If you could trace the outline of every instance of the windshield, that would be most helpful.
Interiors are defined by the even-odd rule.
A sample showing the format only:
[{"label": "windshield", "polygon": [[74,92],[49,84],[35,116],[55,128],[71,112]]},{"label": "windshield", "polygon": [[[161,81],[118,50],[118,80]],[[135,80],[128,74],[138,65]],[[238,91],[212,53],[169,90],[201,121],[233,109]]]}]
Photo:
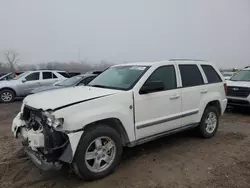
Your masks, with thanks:
[{"label": "windshield", "polygon": [[250,70],[243,70],[238,72],[229,80],[236,81],[250,81]]},{"label": "windshield", "polygon": [[89,86],[107,88],[111,89],[128,90],[132,88],[140,78],[147,70],[150,67],[144,66],[119,66],[115,67],[112,67],[108,69],[101,74],[88,84]]},{"label": "windshield", "polygon": [[63,81],[64,82],[60,82],[60,83],[56,85],[61,86],[72,86],[76,84],[77,82],[78,84],[78,80],[79,82],[81,78],[82,80],[83,76],[75,76],[73,77],[72,77]]},{"label": "windshield", "polygon": [[26,75],[27,74],[29,73],[27,72],[25,72],[21,74],[14,78],[13,79],[13,80],[17,80]]}]

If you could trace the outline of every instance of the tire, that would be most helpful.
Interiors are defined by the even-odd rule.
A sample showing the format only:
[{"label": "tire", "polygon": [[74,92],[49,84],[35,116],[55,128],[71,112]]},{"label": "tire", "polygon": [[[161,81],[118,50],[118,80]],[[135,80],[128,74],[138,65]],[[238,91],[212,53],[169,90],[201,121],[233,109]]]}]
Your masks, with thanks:
[{"label": "tire", "polygon": [[15,97],[15,94],[12,90],[8,89],[4,89],[0,91],[0,102],[4,103],[8,103],[13,101]]},{"label": "tire", "polygon": [[[204,138],[209,138],[213,137],[216,133],[219,125],[219,112],[217,108],[213,106],[208,106],[205,110],[202,117],[200,124],[198,128],[199,135]],[[217,122],[214,122],[215,121]]]},{"label": "tire", "polygon": [[[112,173],[118,165],[121,159],[123,148],[121,138],[119,134],[118,134],[116,130],[106,125],[101,125],[101,124],[86,130],[82,136],[79,143],[73,162],[73,169],[78,176],[82,179],[87,180],[95,180],[100,179]],[[90,159],[87,159],[86,153],[89,153],[88,158]],[[100,167],[98,171],[98,165],[100,161]],[[105,142],[110,144],[105,146]],[[105,147],[107,151],[104,151]],[[107,148],[112,148],[108,150]],[[113,143],[113,147],[111,147]],[[102,147],[101,149],[98,147]]]}]

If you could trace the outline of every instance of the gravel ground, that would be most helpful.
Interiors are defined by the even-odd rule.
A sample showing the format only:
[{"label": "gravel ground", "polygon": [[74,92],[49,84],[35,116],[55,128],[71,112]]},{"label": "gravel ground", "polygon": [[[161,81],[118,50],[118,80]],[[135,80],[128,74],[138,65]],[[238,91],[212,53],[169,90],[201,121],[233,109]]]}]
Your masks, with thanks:
[{"label": "gravel ground", "polygon": [[250,113],[243,110],[235,110],[231,112],[227,112],[221,119],[219,130],[217,134],[214,138],[205,140],[197,137],[190,132],[186,132],[167,137],[133,148],[126,148],[124,152],[122,163],[117,169],[115,173],[104,179],[92,182],[85,182],[80,180],[67,168],[59,172],[44,172],[37,169],[24,154],[18,141],[14,139],[11,130],[11,124],[12,120],[19,110],[21,105],[20,101],[9,104],[0,104],[0,187],[16,188],[25,187],[55,187],[61,188],[65,187],[104,188],[110,188],[114,187],[123,188],[183,188],[241,188],[250,187],[250,150],[249,146],[250,142],[250,117]]}]

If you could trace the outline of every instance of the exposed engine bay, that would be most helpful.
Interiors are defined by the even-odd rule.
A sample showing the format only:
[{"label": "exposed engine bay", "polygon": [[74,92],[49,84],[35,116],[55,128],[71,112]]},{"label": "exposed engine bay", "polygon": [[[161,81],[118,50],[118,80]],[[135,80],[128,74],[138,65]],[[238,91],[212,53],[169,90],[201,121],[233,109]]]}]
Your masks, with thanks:
[{"label": "exposed engine bay", "polygon": [[[64,156],[65,151],[67,150],[69,151],[71,150],[69,142],[69,139],[67,135],[61,131],[56,130],[56,127],[60,125],[63,121],[61,122],[50,117],[49,114],[41,110],[38,110],[28,106],[24,106],[21,114],[19,119],[26,123],[24,126],[17,128],[20,130],[16,130],[23,138],[22,143],[25,149],[25,151],[34,162],[41,168],[45,170],[47,169],[49,164],[55,165],[58,167],[61,162],[70,162],[72,156]],[[72,153],[68,152],[66,153]]]}]

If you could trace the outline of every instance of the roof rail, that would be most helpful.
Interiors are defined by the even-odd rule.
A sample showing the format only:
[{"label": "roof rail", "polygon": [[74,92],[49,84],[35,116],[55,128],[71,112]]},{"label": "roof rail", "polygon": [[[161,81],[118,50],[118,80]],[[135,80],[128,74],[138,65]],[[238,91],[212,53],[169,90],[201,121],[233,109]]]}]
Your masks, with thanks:
[{"label": "roof rail", "polygon": [[206,60],[192,59],[171,59],[168,61],[206,61]]}]

